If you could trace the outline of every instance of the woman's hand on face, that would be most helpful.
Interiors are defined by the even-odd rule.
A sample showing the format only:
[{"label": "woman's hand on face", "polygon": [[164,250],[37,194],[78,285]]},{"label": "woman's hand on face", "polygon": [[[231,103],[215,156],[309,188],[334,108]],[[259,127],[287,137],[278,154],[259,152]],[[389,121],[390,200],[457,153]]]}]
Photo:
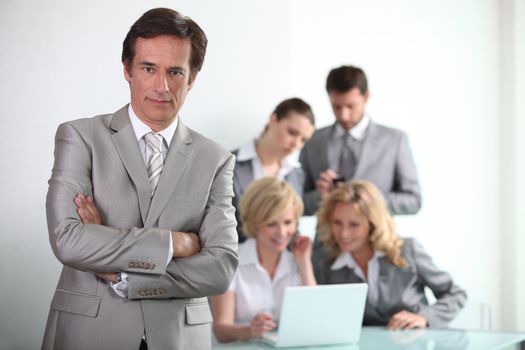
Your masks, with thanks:
[{"label": "woman's hand on face", "polygon": [[272,330],[276,327],[276,323],[273,320],[271,315],[264,313],[259,313],[250,321],[250,332],[251,336],[255,338],[260,336],[264,333],[268,332]]},{"label": "woman's hand on face", "polygon": [[404,329],[423,328],[427,327],[427,323],[428,323],[426,318],[420,315],[403,310],[393,315],[390,319],[387,325],[387,328],[393,330]]},{"label": "woman's hand on face", "polygon": [[302,262],[309,261],[311,257],[312,249],[312,242],[309,237],[296,234],[292,242],[291,246],[291,250],[295,260],[298,264]]}]

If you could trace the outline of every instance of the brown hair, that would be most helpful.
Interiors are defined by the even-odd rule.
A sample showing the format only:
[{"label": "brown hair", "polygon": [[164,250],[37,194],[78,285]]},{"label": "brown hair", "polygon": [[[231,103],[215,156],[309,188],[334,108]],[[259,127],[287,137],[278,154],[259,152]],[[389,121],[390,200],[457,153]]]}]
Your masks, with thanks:
[{"label": "brown hair", "polygon": [[406,262],[401,255],[402,240],[395,232],[395,223],[387,208],[384,198],[380,192],[371,182],[359,180],[353,180],[334,190],[325,197],[322,202],[317,215],[319,227],[320,240],[325,244],[332,258],[336,257],[341,251],[331,231],[331,226],[332,214],[335,208],[338,203],[347,203],[354,204],[358,209],[368,220],[370,227],[369,239],[374,249],[375,250],[384,252],[388,260],[394,265],[400,267],[406,267]]},{"label": "brown hair", "polygon": [[207,38],[204,32],[196,22],[174,10],[166,8],[155,8],[144,13],[131,27],[123,43],[122,57],[122,61],[128,70],[132,63],[135,53],[135,45],[138,38],[153,38],[164,35],[169,35],[190,40],[191,44],[191,48],[190,69],[193,77],[201,70],[206,52],[207,42]]},{"label": "brown hair", "polygon": [[[272,114],[276,116],[276,120],[280,121],[289,117],[290,112],[294,111],[300,114],[306,118],[310,121],[311,125],[315,127],[315,118],[312,110],[309,104],[303,100],[299,98],[291,98],[284,100],[277,105]],[[262,134],[265,134],[268,129],[268,123],[263,130]]]},{"label": "brown hair", "polygon": [[368,84],[366,75],[362,69],[354,66],[343,66],[336,68],[332,69],[329,73],[326,82],[326,89],[328,93],[332,91],[340,93],[345,93],[357,87],[360,91],[361,95],[365,95],[368,91]]},{"label": "brown hair", "polygon": [[296,224],[303,211],[304,207],[302,201],[290,184],[284,181],[274,177],[266,177],[250,183],[240,200],[239,206],[241,219],[244,232],[247,237],[255,237],[260,227],[274,220],[286,210],[292,204],[294,211]]}]

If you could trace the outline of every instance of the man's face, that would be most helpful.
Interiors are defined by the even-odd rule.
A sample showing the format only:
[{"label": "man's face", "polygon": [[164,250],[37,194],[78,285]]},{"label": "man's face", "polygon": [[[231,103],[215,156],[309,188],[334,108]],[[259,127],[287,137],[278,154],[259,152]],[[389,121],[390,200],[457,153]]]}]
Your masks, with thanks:
[{"label": "man's face", "polygon": [[328,95],[331,103],[334,114],[338,123],[346,130],[348,130],[355,126],[363,117],[365,106],[368,99],[368,92],[363,96],[358,88],[354,88],[346,92],[329,91]]},{"label": "man's face", "polygon": [[165,129],[174,121],[188,94],[194,83],[195,77],[190,77],[190,66],[191,44],[189,40],[165,35],[149,39],[143,38],[138,38],[135,47],[135,55],[130,66],[124,66],[124,75],[130,86],[132,107],[137,116],[154,131],[159,131]]}]

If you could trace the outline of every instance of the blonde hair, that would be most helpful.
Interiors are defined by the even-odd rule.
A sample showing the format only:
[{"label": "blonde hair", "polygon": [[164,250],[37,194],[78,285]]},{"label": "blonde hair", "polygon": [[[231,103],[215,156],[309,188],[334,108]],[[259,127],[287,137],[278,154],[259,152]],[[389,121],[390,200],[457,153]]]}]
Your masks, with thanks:
[{"label": "blonde hair", "polygon": [[246,189],[239,202],[240,215],[244,232],[247,237],[255,237],[260,227],[274,220],[286,210],[291,205],[293,206],[296,224],[304,209],[303,202],[292,187],[286,182],[274,177],[267,177],[252,182]]},{"label": "blonde hair", "polygon": [[369,239],[374,249],[375,250],[384,252],[388,260],[394,265],[398,267],[406,267],[406,261],[401,255],[402,239],[395,233],[395,223],[389,212],[383,197],[379,191],[371,182],[359,180],[353,180],[336,189],[327,195],[322,202],[317,215],[319,226],[319,238],[329,250],[331,257],[336,257],[341,251],[331,231],[331,226],[332,214],[335,208],[338,203],[346,203],[353,204],[368,220],[370,227]]}]

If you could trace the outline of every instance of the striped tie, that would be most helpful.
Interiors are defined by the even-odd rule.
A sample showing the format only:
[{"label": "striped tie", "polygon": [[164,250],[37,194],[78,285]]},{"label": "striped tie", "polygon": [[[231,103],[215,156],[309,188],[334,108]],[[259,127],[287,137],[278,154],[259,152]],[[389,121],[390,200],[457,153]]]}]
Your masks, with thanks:
[{"label": "striped tie", "polygon": [[163,163],[162,146],[163,138],[160,134],[151,132],[145,135],[146,144],[150,149],[152,154],[147,167],[147,171],[151,188],[151,196],[153,197],[158,184],[163,167]]}]

